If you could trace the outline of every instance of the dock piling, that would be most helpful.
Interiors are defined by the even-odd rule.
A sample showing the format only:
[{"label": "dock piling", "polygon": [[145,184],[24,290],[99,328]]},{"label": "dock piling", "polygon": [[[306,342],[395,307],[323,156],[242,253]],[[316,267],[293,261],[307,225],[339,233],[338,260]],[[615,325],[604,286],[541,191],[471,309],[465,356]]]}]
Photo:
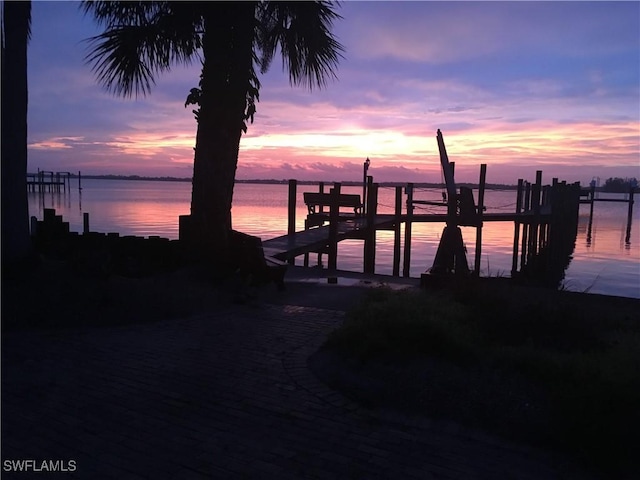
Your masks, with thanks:
[{"label": "dock piling", "polygon": [[392,272],[393,276],[400,276],[400,251],[401,231],[401,227],[402,219],[401,221],[402,209],[402,186],[395,186],[395,208],[394,231],[393,263]]},{"label": "dock piling", "polygon": [[478,215],[476,230],[476,244],[474,268],[474,274],[477,278],[480,273],[481,259],[482,239],[483,217],[486,176],[486,172],[487,164],[481,164],[480,169],[479,187],[478,194],[477,217]]},{"label": "dock piling", "polygon": [[628,202],[628,211],[626,231],[625,239],[625,243],[628,244],[630,243],[631,231],[632,220],[634,200],[635,186],[630,186]]},{"label": "dock piling", "polygon": [[[514,234],[513,253],[511,273],[512,278],[516,275],[517,271],[518,263],[518,253],[520,230],[520,222],[516,219],[514,223]],[[519,179],[517,186],[516,211],[516,218],[520,215],[522,210],[523,194],[523,179]]]},{"label": "dock piling", "polygon": [[411,247],[412,223],[414,208],[413,203],[414,183],[408,183],[406,187],[406,193],[407,197],[406,202],[406,213],[404,247],[403,273],[403,277],[409,277],[410,275]]},{"label": "dock piling", "polygon": [[[297,181],[294,179],[290,179],[288,185],[288,227],[287,231],[289,235],[294,235],[296,230],[296,207],[297,185]],[[295,264],[295,258],[291,258],[288,262],[291,266]]]},{"label": "dock piling", "polygon": [[379,187],[377,183],[372,183],[372,177],[368,177],[367,199],[366,212],[367,224],[364,243],[364,273],[373,274],[375,273],[375,264],[376,236],[375,219],[377,212],[378,189]]},{"label": "dock piling", "polygon": [[341,187],[341,182],[335,182],[333,188],[330,190],[331,198],[329,229],[328,244],[328,268],[332,275],[328,277],[328,283],[337,283],[337,278],[335,275],[337,268],[337,233],[339,217],[339,199]]}]

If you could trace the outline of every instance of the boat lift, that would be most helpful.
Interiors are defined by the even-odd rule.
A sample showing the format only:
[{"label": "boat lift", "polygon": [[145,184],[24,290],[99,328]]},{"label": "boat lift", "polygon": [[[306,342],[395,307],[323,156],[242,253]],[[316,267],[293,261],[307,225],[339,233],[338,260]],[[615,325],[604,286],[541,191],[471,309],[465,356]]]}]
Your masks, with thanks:
[{"label": "boat lift", "polygon": [[[463,240],[460,226],[475,226],[480,233],[482,225],[482,218],[474,201],[472,190],[467,187],[460,187],[460,193],[457,192],[454,176],[454,163],[449,161],[442,133],[438,128],[436,136],[439,150],[441,164],[446,187],[447,201],[447,219],[433,264],[433,266],[426,272],[431,275],[467,275],[471,273],[467,262],[466,249]],[[481,196],[484,192],[484,179],[486,171],[486,165],[481,165]],[[476,272],[480,266],[476,265]]]}]

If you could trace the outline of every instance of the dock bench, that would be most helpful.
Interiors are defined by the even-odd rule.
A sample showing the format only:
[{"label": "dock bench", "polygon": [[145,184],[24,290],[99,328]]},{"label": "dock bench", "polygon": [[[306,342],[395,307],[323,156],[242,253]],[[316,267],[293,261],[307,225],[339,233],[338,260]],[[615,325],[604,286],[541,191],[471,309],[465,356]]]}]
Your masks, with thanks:
[{"label": "dock bench", "polygon": [[[311,215],[322,213],[321,208],[324,207],[330,207],[332,203],[332,193],[304,192],[303,197],[308,209],[308,214]],[[348,207],[353,209],[354,214],[359,215],[363,212],[363,205],[359,194],[339,194],[338,199],[338,207]]]},{"label": "dock bench", "polygon": [[[329,220],[330,210],[332,203],[332,193],[308,192],[304,192],[303,197],[308,210],[307,218],[305,224],[307,228],[318,226]],[[338,194],[338,210],[342,207],[353,209],[353,213],[349,212],[348,214],[345,212],[339,214],[339,220],[346,220],[363,214],[363,205],[359,195],[355,194]],[[323,210],[323,207],[328,207],[327,210]]]}]

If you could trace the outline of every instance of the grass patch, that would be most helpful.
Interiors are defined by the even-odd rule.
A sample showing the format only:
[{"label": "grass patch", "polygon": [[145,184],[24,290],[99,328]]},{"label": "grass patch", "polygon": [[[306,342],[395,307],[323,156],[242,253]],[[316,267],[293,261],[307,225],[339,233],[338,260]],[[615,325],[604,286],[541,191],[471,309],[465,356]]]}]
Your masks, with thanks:
[{"label": "grass patch", "polygon": [[[363,364],[394,358],[410,363],[412,359],[434,358],[462,366],[470,372],[501,372],[501,376],[522,378],[544,392],[549,404],[544,413],[547,427],[542,437],[545,445],[571,452],[591,466],[612,470],[639,464],[634,455],[640,448],[638,432],[640,428],[640,324],[636,318],[640,301],[556,292],[476,287],[452,292],[396,291],[381,289],[373,291],[359,307],[349,312],[344,326],[330,335],[324,347]],[[490,398],[480,416],[492,418],[499,424],[502,409],[498,404],[492,410]]]}]

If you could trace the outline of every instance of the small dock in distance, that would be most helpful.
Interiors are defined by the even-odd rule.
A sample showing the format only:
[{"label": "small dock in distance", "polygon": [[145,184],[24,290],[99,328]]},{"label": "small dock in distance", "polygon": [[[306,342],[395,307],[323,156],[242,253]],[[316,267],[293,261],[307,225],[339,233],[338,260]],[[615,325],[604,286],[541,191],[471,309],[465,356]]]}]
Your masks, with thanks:
[{"label": "small dock in distance", "polygon": [[[54,193],[66,193],[67,191],[71,192],[71,179],[73,174],[70,172],[62,172],[44,171],[38,169],[37,173],[27,173],[26,179],[27,191],[35,193],[43,193],[47,192]],[[81,182],[81,172],[78,172],[78,190],[82,191]]]},{"label": "small dock in distance", "polygon": [[629,187],[629,191],[625,194],[626,198],[599,198],[596,194],[596,187],[595,182],[592,182],[589,188],[582,188],[580,192],[580,204],[589,204],[589,218],[587,234],[588,241],[591,241],[592,232],[594,209],[594,204],[597,202],[628,203],[625,242],[630,243],[632,218],[633,217],[634,195],[638,187],[632,183]]}]

